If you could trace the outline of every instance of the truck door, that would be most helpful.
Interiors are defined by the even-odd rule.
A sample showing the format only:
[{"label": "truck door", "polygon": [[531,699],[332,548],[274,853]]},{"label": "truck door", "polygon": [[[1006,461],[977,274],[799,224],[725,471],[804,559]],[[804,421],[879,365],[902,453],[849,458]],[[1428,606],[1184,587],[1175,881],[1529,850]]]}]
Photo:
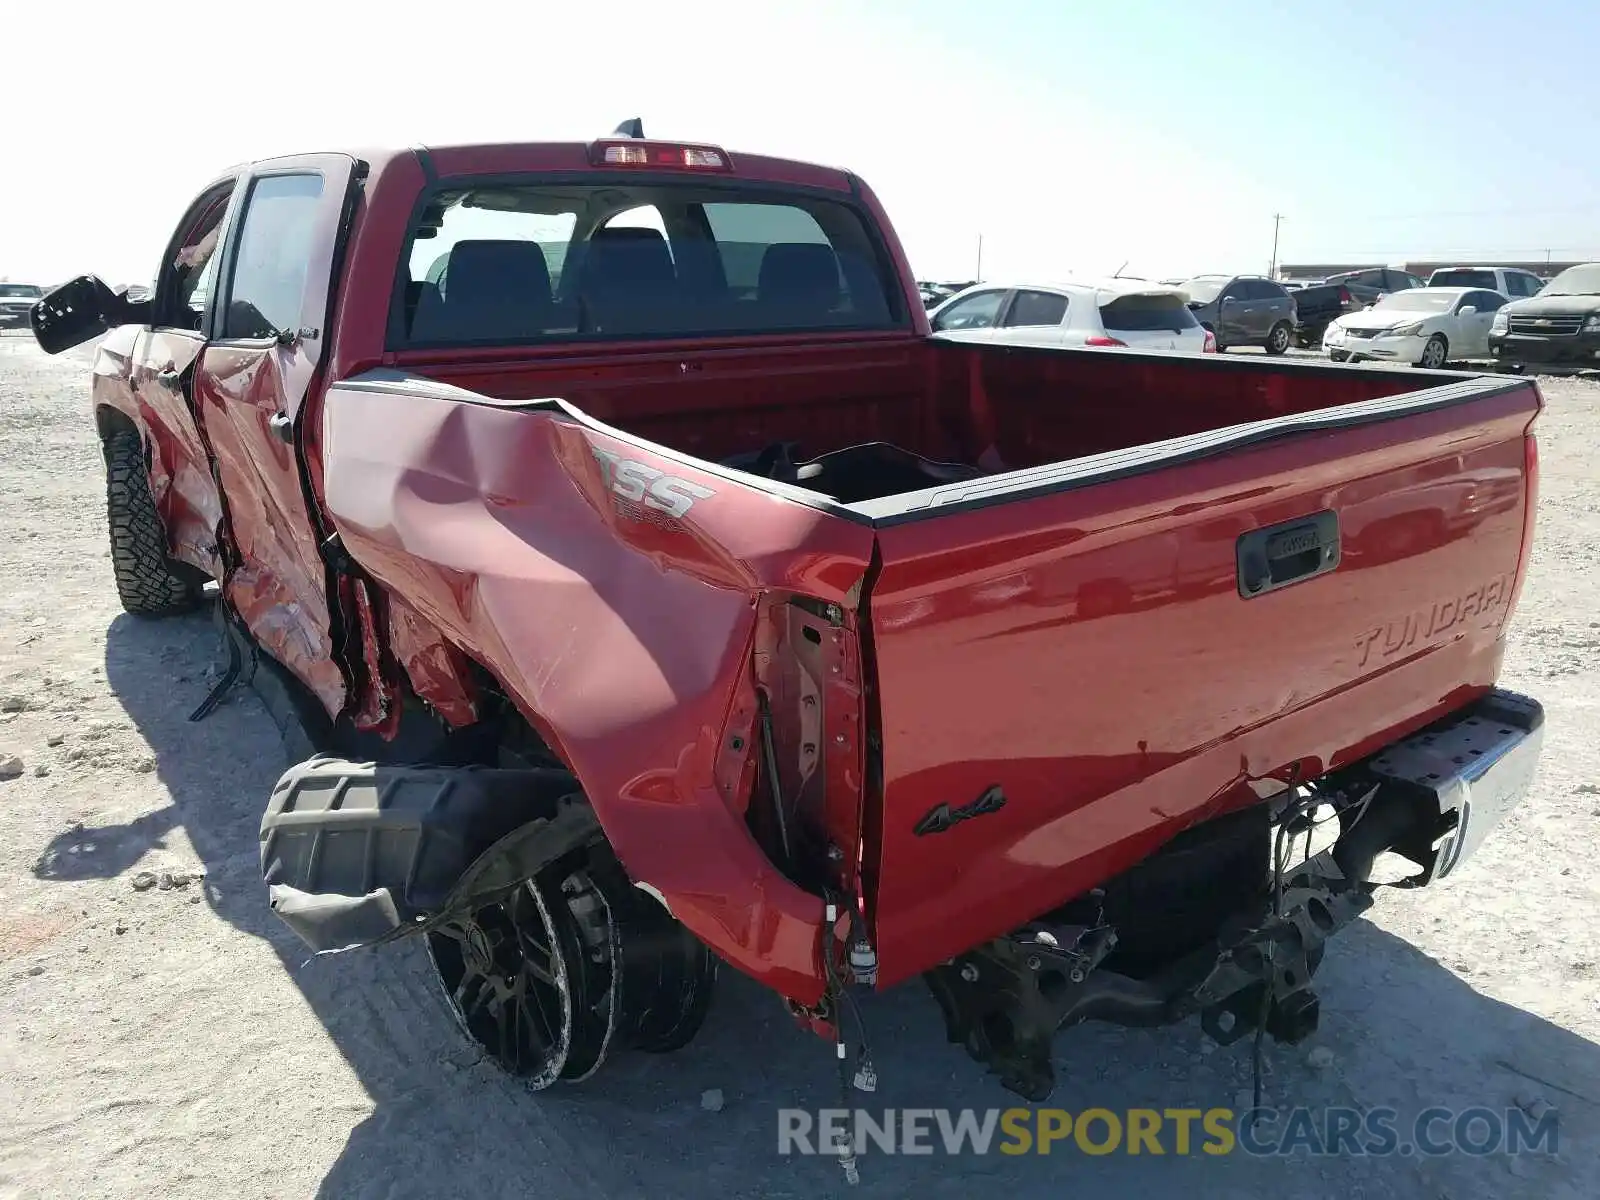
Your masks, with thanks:
[{"label": "truck door", "polygon": [[298,412],[318,373],[326,345],[331,272],[355,169],[355,160],[339,154],[280,160],[254,171],[244,183],[238,213],[227,236],[219,269],[214,332],[196,368],[196,402],[226,502],[238,560],[224,582],[224,595],[262,648],[310,688],[333,717],[346,707],[348,683],[337,657],[319,519],[310,503],[298,448]]},{"label": "truck door", "polygon": [[157,276],[152,325],[138,336],[130,366],[130,381],[148,436],[151,487],[169,539],[168,554],[220,579],[223,573],[217,545],[221,515],[220,498],[196,420],[192,399],[193,369],[205,346],[208,299],[219,256],[217,250],[238,181],[230,176],[211,185],[195,200],[173,234]]}]

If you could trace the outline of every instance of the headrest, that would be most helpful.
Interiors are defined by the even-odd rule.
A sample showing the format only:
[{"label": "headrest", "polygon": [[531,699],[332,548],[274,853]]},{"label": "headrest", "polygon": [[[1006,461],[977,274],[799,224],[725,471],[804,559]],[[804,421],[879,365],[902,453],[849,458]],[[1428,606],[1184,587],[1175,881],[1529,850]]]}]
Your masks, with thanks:
[{"label": "headrest", "polygon": [[506,301],[551,303],[551,286],[549,272],[542,249],[536,242],[511,239],[458,241],[450,252],[444,283],[445,301],[453,306],[484,301]]},{"label": "headrest", "polygon": [[669,286],[676,281],[675,267],[666,240],[659,230],[646,227],[606,227],[595,231],[588,242],[582,276],[587,287],[614,287]]},{"label": "headrest", "polygon": [[758,277],[758,296],[763,303],[774,303],[820,313],[830,312],[839,301],[840,291],[838,259],[831,247],[821,243],[777,243],[768,247],[763,256]]}]

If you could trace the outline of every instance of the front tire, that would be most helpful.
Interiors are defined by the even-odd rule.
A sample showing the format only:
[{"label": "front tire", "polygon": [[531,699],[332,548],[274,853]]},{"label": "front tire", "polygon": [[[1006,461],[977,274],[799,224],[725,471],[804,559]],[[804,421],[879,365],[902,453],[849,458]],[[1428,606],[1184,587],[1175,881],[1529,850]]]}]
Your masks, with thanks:
[{"label": "front tire", "polygon": [[1264,346],[1267,355],[1278,356],[1284,355],[1289,347],[1292,335],[1292,330],[1287,322],[1279,322],[1271,328]]},{"label": "front tire", "polygon": [[140,616],[161,617],[192,611],[201,601],[201,589],[167,556],[165,532],[149,486],[149,478],[141,439],[134,429],[122,429],[109,436],[104,446],[107,474],[107,503],[111,563],[120,600],[126,612]]},{"label": "front tire", "polygon": [[1448,358],[1448,343],[1442,334],[1435,334],[1429,339],[1422,352],[1418,365],[1426,369],[1434,370],[1443,367]]}]

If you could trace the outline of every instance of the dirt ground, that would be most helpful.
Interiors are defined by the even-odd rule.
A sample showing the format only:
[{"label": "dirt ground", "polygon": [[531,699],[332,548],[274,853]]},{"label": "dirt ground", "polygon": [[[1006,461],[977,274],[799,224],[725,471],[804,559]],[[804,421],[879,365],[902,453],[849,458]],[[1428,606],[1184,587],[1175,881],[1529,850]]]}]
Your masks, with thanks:
[{"label": "dirt ground", "polygon": [[[836,1096],[828,1048],[796,1032],[770,997],[727,972],[708,1030],[680,1055],[623,1059],[586,1087],[530,1095],[497,1076],[454,1031],[416,946],[311,960],[268,910],[257,868],[257,827],[266,792],[285,763],[280,735],[256,697],[243,692],[198,725],[185,720],[214,675],[217,644],[204,617],[150,624],[120,614],[106,556],[101,464],[86,406],[88,353],[46,360],[26,337],[0,337],[0,757],[21,759],[20,774],[0,781],[0,1197],[421,1197],[814,1196],[845,1191],[835,1163],[777,1155],[777,1108],[831,1106]],[[1550,720],[1546,755],[1533,797],[1448,886],[1386,895],[1373,915],[1336,941],[1319,976],[1323,1027],[1307,1046],[1268,1048],[1271,1103],[1557,1109],[1560,1152],[1520,1157],[1262,1159],[1236,1156],[866,1157],[858,1195],[971,1196],[975,1184],[1004,1188],[1010,1196],[1369,1197],[1600,1196],[1600,889],[1593,852],[1600,826],[1600,383],[1546,379],[1541,507],[1534,570],[1515,621],[1505,682],[1542,698]],[[1249,1098],[1249,1045],[1209,1050],[1191,1025],[1149,1033],[1086,1025],[1058,1039],[1059,1107],[1238,1107]],[[1011,1107],[1013,1099],[943,1038],[932,999],[917,986],[864,1002],[879,1077],[878,1107]],[[725,1107],[702,1108],[705,1089],[722,1089]]]}]

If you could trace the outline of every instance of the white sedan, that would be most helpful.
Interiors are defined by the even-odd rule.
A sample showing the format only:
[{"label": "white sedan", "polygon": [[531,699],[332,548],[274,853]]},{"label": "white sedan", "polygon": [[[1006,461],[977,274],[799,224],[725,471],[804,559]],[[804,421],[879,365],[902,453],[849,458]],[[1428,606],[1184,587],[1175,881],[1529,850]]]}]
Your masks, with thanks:
[{"label": "white sedan", "polygon": [[1443,366],[1447,361],[1489,357],[1487,337],[1494,314],[1509,298],[1495,291],[1460,287],[1426,287],[1399,291],[1385,296],[1369,308],[1337,318],[1327,329],[1322,342],[1332,360],[1338,362],[1368,359],[1403,362],[1433,370]]},{"label": "white sedan", "polygon": [[1125,278],[1071,280],[1049,284],[976,284],[951,297],[928,313],[933,334],[953,340],[1006,342],[1020,344],[1127,348],[1144,351],[1199,353],[1216,351],[1214,336],[1198,323],[1181,288]]}]

